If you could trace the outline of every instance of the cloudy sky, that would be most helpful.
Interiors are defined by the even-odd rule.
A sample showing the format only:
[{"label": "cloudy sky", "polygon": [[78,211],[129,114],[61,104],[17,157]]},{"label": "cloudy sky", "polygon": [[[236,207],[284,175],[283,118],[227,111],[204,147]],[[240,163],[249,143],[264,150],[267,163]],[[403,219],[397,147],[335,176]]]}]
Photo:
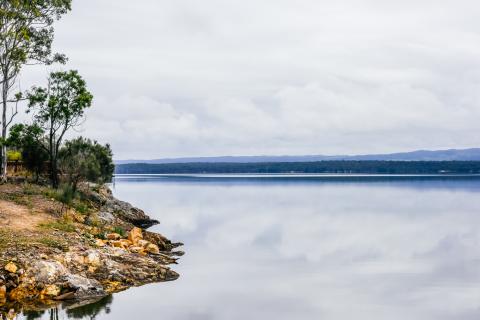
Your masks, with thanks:
[{"label": "cloudy sky", "polygon": [[[96,98],[80,134],[111,143],[117,159],[226,155],[343,154],[404,151],[416,149],[464,148],[480,146],[480,5],[478,1],[382,0],[202,0],[141,0],[74,0],[73,11],[56,25],[56,48],[70,57],[68,68],[79,69]],[[24,82],[45,80],[47,69],[26,69]]]}]

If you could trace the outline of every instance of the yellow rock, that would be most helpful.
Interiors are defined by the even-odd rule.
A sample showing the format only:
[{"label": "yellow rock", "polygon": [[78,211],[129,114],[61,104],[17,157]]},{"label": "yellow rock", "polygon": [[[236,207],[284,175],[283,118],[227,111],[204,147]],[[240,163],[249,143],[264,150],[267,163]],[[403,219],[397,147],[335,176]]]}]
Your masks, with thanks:
[{"label": "yellow rock", "polygon": [[133,246],[129,248],[130,252],[134,253],[141,254],[145,252],[145,249],[143,247]]},{"label": "yellow rock", "polygon": [[31,296],[35,293],[31,291],[24,287],[17,287],[11,291],[9,295],[9,299],[13,301],[21,301],[31,297]]},{"label": "yellow rock", "polygon": [[109,240],[117,240],[121,239],[121,235],[117,233],[109,233],[111,234],[107,234],[106,237]]},{"label": "yellow rock", "polygon": [[47,285],[40,293],[43,298],[47,297],[48,298],[55,297],[59,295],[61,290],[60,289],[58,286],[54,285]]},{"label": "yellow rock", "polygon": [[150,243],[150,245],[149,243],[145,249],[148,253],[155,254],[159,254],[160,252],[160,251],[157,245]]},{"label": "yellow rock", "polygon": [[150,244],[152,244],[149,241],[145,240],[139,240],[137,244],[135,245],[145,248]]},{"label": "yellow rock", "polygon": [[138,241],[143,239],[142,229],[138,228],[139,227],[135,227],[129,232],[128,237],[128,239],[133,243],[131,244],[137,245]]},{"label": "yellow rock", "polygon": [[115,240],[117,241],[110,241],[110,244],[114,247],[123,249],[127,249],[128,247],[128,245],[127,245],[123,242],[119,240]]},{"label": "yellow rock", "polygon": [[18,269],[16,265],[14,263],[10,262],[5,266],[5,268],[4,269],[9,272],[12,273],[16,273]]},{"label": "yellow rock", "polygon": [[98,247],[103,247],[107,244],[102,240],[100,239],[96,239],[95,245]]},{"label": "yellow rock", "polygon": [[133,245],[133,243],[129,240],[125,239],[121,239],[120,241],[125,248],[129,248],[128,247]]},{"label": "yellow rock", "polygon": [[6,286],[4,285],[2,286],[0,286],[0,301],[4,301],[6,298]]}]

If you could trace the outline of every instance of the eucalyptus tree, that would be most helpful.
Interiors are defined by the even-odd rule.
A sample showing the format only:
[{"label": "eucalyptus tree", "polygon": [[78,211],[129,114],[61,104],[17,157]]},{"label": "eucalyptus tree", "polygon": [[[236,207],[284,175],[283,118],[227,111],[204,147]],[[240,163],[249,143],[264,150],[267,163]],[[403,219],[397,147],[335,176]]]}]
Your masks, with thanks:
[{"label": "eucalyptus tree", "polygon": [[18,82],[18,78],[23,66],[31,64],[50,64],[54,62],[65,62],[66,56],[52,53],[52,44],[54,36],[53,22],[59,19],[71,9],[71,0],[0,0],[0,81],[1,95],[0,99],[1,109],[1,164],[0,179],[6,180],[7,161],[6,156],[6,141],[8,128],[18,112],[18,104],[22,97],[21,93],[15,92]]},{"label": "eucalyptus tree", "polygon": [[64,72],[54,72],[49,75],[47,87],[33,87],[31,91],[27,94],[28,101],[28,108],[27,112],[32,112],[35,124],[45,132],[46,136],[46,141],[49,158],[51,183],[54,188],[58,187],[58,155],[62,142],[67,131],[79,126],[83,120],[85,109],[91,106],[93,97],[86,87],[86,83],[76,70]]}]

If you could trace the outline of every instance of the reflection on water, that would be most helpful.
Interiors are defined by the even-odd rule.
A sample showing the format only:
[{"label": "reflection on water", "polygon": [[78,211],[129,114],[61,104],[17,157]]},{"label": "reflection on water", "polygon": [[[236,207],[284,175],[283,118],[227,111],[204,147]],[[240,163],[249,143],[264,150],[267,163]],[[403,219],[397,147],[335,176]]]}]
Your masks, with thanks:
[{"label": "reflection on water", "polygon": [[[175,268],[181,275],[180,280],[132,289],[116,295],[112,304],[97,315],[84,313],[85,318],[108,319],[350,319],[478,319],[480,315],[480,177],[386,177],[302,178],[278,177],[271,179],[252,177],[149,177],[117,177],[114,194],[144,209],[163,223],[153,228],[172,239],[184,242],[186,254]],[[59,314],[59,319],[75,319],[75,315],[67,312]],[[40,319],[50,319],[45,313]]]},{"label": "reflection on water", "polygon": [[107,296],[94,302],[86,302],[66,304],[58,306],[58,307],[43,311],[24,311],[23,313],[24,319],[28,320],[43,319],[57,320],[66,319],[85,319],[93,320],[105,313],[105,315],[110,314],[110,306],[113,301],[113,296]]}]

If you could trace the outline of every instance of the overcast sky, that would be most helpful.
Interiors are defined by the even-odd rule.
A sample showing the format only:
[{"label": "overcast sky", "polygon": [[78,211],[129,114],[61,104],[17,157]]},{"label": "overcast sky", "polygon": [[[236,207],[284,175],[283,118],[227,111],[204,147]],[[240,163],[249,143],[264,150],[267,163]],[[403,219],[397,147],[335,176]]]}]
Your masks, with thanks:
[{"label": "overcast sky", "polygon": [[[80,133],[112,144],[116,159],[227,155],[349,154],[406,151],[416,149],[480,147],[480,5],[479,1],[381,0],[260,0],[74,0],[72,12],[56,25],[56,49],[70,56],[68,68],[77,69],[83,75],[95,97],[94,104]],[[24,82],[45,81],[47,69],[25,69]]]}]

